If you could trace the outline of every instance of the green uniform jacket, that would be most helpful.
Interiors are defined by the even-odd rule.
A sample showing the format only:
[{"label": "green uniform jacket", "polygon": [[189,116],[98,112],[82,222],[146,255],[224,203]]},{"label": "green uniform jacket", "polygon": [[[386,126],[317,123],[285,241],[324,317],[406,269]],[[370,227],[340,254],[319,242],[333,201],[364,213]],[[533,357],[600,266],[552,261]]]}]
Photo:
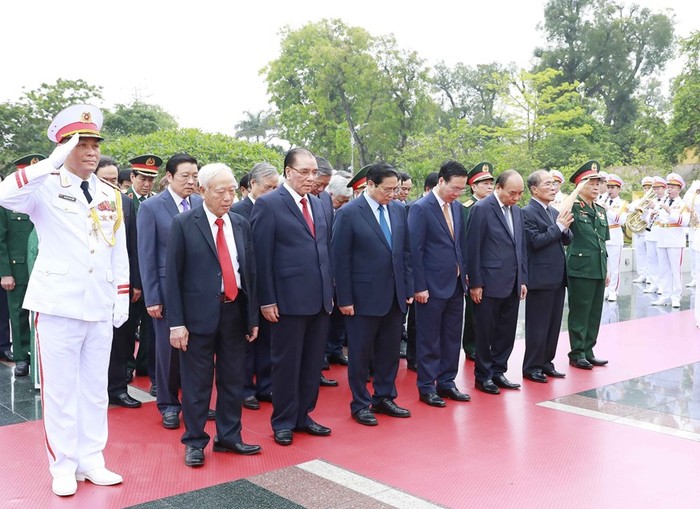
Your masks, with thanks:
[{"label": "green uniform jacket", "polygon": [[[134,208],[137,215],[141,201],[140,203],[138,196],[135,192],[133,188],[134,187],[129,187],[125,193],[128,197],[132,199],[134,206]],[[151,193],[145,198],[150,198],[156,195],[154,194],[156,193]]]},{"label": "green uniform jacket", "polygon": [[27,244],[28,238],[34,227],[28,215],[23,213],[11,211],[3,207],[0,207],[0,276],[13,276],[17,285],[27,285],[29,277],[27,266]]},{"label": "green uniform jacket", "polygon": [[571,206],[574,220],[570,227],[573,234],[573,239],[567,250],[567,276],[591,279],[605,279],[607,274],[607,253],[605,241],[610,239],[605,208],[595,203],[592,208],[579,199]]}]

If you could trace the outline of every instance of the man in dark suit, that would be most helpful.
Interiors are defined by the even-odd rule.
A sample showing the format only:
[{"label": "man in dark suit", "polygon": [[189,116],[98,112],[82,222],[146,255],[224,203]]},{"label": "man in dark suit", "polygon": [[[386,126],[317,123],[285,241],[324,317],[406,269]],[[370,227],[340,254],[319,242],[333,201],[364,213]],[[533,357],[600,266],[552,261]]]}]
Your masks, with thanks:
[{"label": "man in dark suit", "polygon": [[271,421],[276,443],[289,446],[293,439],[293,430],[303,431],[316,436],[330,436],[330,429],[313,421],[309,414],[315,407],[319,391],[319,374],[322,367],[329,317],[333,304],[333,287],[330,255],[331,219],[330,213],[310,191],[317,173],[317,164],[314,155],[306,149],[296,147],[286,154],[284,163],[285,183],[275,191],[260,197],[256,202],[251,218],[259,275],[259,299],[263,316],[271,323],[272,387],[273,410]]},{"label": "man in dark suit", "polygon": [[[179,397],[180,381],[179,359],[177,353],[170,344],[170,333],[166,318],[166,251],[169,233],[173,218],[180,213],[201,205],[203,199],[195,193],[198,169],[196,159],[185,153],[173,155],[166,163],[166,178],[169,186],[161,193],[141,203],[137,217],[137,224],[139,255],[139,266],[141,275],[145,305],[155,329],[157,406],[162,416],[162,425],[167,429],[177,429],[180,425],[179,413],[181,409]],[[199,297],[191,297],[194,302]]]},{"label": "man in dark suit", "polygon": [[[399,185],[398,172],[386,163],[377,163],[370,166],[367,173],[367,188],[363,194],[340,209],[335,218],[332,238],[334,271],[338,309],[345,316],[349,356],[348,379],[353,398],[350,406],[353,418],[360,424],[372,426],[378,424],[374,413],[382,413],[395,417],[409,417],[411,412],[398,406],[394,401],[397,396],[395,381],[398,369],[402,324],[407,304],[413,301],[413,284],[407,224],[404,206],[392,198],[397,194]],[[374,394],[371,398],[366,386],[370,363],[372,361]]]},{"label": "man in dark suit", "polygon": [[249,221],[229,211],[237,190],[235,179],[230,167],[220,163],[205,165],[199,173],[200,191],[205,204],[173,218],[167,250],[166,275],[166,303],[171,345],[179,351],[182,381],[183,412],[186,430],[181,440],[186,447],[185,464],[194,467],[203,466],[205,457],[203,450],[209,442],[209,436],[204,430],[207,418],[216,358],[216,435],[214,439],[214,451],[249,455],[259,453],[262,447],[243,443],[241,437],[241,415],[246,341],[251,342],[257,337],[258,329],[255,259]]},{"label": "man in dark suit", "polygon": [[547,170],[537,170],[528,177],[527,182],[532,198],[522,211],[527,242],[528,264],[528,292],[526,301],[525,334],[525,352],[523,362],[523,377],[535,382],[547,383],[547,376],[562,378],[564,374],[556,371],[553,362],[556,352],[561,325],[567,280],[564,246],[570,245],[572,236],[569,227],[573,220],[573,216],[569,210],[558,211],[549,205],[557,195],[553,177]]},{"label": "man in dark suit", "polygon": [[463,315],[464,294],[466,290],[465,241],[462,223],[461,206],[457,199],[466,189],[468,172],[460,162],[449,161],[442,165],[438,174],[438,183],[434,188],[410,207],[408,218],[414,279],[416,320],[417,382],[420,400],[431,406],[442,407],[446,405],[444,398],[460,401],[470,401],[470,396],[456,389],[454,380],[458,371]]},{"label": "man in dark suit", "polygon": [[[245,358],[245,372],[243,392],[243,406],[252,410],[260,409],[260,401],[266,401],[271,402],[271,377],[270,338],[269,322],[263,319],[259,323],[259,331],[256,341],[247,343]],[[279,184],[279,174],[276,168],[269,163],[263,162],[256,164],[248,174],[249,184],[249,192],[245,198],[231,206],[231,211],[240,215],[249,220],[251,216],[255,201],[261,196],[275,190]]]},{"label": "man in dark suit", "polygon": [[467,246],[467,264],[471,298],[474,303],[476,342],[475,377],[475,388],[490,394],[499,394],[499,388],[518,389],[520,385],[509,381],[505,376],[508,360],[513,348],[516,331],[519,301],[525,298],[527,291],[527,259],[526,242],[521,209],[516,205],[523,192],[523,178],[514,170],[507,170],[498,176],[494,193],[472,206],[468,228],[470,237]]},{"label": "man in dark suit", "polygon": [[[121,327],[113,328],[113,335],[108,374],[108,392],[110,404],[131,408],[137,408],[141,406],[141,402],[131,397],[127,390],[127,361],[133,357],[136,327],[140,316],[136,304],[141,299],[142,293],[138,262],[136,222],[136,215],[133,202],[126,194],[122,193],[122,206],[126,236],[126,244],[129,261],[130,293],[129,319]],[[118,177],[119,171],[116,161],[110,157],[101,156],[95,171],[97,177],[119,190]]]}]

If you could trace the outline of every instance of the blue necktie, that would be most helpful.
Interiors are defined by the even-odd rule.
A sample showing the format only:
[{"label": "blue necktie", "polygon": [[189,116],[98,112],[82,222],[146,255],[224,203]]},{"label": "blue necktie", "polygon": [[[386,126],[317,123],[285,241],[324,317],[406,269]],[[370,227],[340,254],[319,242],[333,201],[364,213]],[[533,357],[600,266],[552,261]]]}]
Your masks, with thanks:
[{"label": "blue necktie", "polygon": [[378,208],[379,214],[379,221],[380,227],[390,247],[392,245],[391,234],[386,218],[384,214],[384,206],[380,204]]}]

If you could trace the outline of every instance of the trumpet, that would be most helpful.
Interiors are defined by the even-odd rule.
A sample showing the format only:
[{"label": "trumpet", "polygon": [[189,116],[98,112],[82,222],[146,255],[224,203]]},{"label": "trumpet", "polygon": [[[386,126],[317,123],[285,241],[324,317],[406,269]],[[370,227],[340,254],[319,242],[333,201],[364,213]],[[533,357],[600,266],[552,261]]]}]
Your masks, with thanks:
[{"label": "trumpet", "polygon": [[625,227],[630,231],[637,234],[645,231],[648,226],[647,222],[643,216],[645,209],[649,207],[654,201],[656,197],[655,193],[653,189],[649,189],[634,205],[633,210],[629,213],[625,222]]}]

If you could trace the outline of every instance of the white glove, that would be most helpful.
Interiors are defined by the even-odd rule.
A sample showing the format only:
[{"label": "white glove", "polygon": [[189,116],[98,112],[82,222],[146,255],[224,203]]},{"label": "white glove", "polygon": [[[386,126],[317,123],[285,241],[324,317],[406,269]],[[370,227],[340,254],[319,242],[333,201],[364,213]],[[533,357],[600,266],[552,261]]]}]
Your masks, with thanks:
[{"label": "white glove", "polygon": [[113,317],[113,326],[114,328],[118,328],[120,327],[128,320],[129,316],[128,314],[115,314]]},{"label": "white glove", "polygon": [[48,158],[51,163],[55,169],[59,169],[63,164],[65,160],[73,149],[79,142],[80,137],[79,134],[75,134],[65,143],[61,144],[57,145],[57,146]]}]

